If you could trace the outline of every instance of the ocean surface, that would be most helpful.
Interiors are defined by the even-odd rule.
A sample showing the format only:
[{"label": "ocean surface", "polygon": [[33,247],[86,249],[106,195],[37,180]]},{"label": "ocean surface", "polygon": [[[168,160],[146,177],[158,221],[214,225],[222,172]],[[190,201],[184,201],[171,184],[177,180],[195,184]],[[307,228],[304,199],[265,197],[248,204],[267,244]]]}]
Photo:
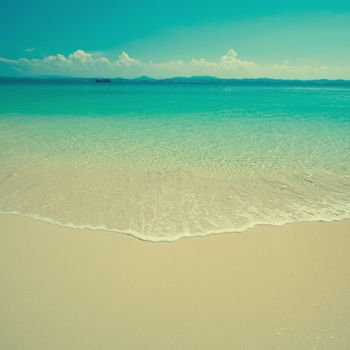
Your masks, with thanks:
[{"label": "ocean surface", "polygon": [[291,222],[312,221],[330,221],[350,218],[350,83],[304,83],[234,82],[230,83],[210,82],[182,83],[118,82],[99,84],[92,81],[76,80],[23,80],[1,79],[0,87],[0,212],[22,215],[66,226],[95,228],[130,234],[141,239],[153,241],[170,241],[185,237],[225,232],[229,233],[240,232],[259,224],[280,225]]}]

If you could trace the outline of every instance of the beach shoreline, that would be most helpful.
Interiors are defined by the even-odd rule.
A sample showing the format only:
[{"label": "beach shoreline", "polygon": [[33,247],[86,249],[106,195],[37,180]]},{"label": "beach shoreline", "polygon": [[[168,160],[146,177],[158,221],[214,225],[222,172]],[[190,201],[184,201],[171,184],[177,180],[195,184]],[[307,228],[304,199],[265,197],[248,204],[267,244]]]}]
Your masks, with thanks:
[{"label": "beach shoreline", "polygon": [[350,337],[347,330],[350,320],[350,269],[350,220],[325,223],[321,222],[289,224],[278,227],[259,226],[241,233],[211,235],[169,242],[152,243],[121,234],[87,229],[72,229],[13,215],[0,215],[0,262],[1,290],[0,343],[8,349],[175,349],[349,349]]},{"label": "beach shoreline", "polygon": [[170,239],[164,239],[162,238],[156,239],[152,236],[149,238],[131,230],[120,231],[116,229],[113,229],[103,226],[79,225],[71,223],[62,223],[54,219],[44,217],[36,215],[24,214],[17,212],[4,212],[0,211],[0,224],[1,222],[1,217],[21,217],[36,222],[40,222],[45,224],[57,226],[63,229],[84,230],[98,231],[102,234],[105,232],[130,237],[134,239],[149,243],[174,243],[181,240],[203,238],[210,236],[223,235],[232,235],[243,234],[249,231],[253,230],[277,228],[291,225],[310,224],[314,223],[318,224],[322,223],[326,223],[330,224],[345,221],[345,222],[350,221],[350,218],[340,218],[337,220],[308,220],[295,222],[289,221],[278,224],[266,223],[258,223],[250,225],[243,229],[235,231],[225,230],[194,234],[186,233],[174,237]]}]

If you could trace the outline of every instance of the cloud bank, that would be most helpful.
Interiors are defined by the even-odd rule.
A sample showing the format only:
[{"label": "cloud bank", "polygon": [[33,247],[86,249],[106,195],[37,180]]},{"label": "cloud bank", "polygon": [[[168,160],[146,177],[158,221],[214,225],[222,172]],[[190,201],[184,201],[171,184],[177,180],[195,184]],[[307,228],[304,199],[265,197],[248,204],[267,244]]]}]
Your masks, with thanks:
[{"label": "cloud bank", "polygon": [[0,57],[0,63],[9,67],[19,74],[28,76],[43,75],[86,77],[119,77],[132,78],[145,75],[156,78],[163,78],[179,76],[196,76],[200,75],[213,76],[224,78],[255,78],[264,77],[294,79],[333,78],[350,78],[350,70],[342,69],[338,67],[330,68],[326,66],[314,67],[307,65],[298,66],[292,65],[287,62],[269,65],[260,65],[256,62],[241,59],[235,50],[231,49],[216,60],[208,60],[204,58],[194,58],[188,61],[177,60],[155,63],[151,61],[144,61],[131,57],[124,50],[117,58],[108,58],[95,53],[86,52],[80,49],[67,56],[60,54],[50,55],[41,59],[35,58],[29,58],[9,59]]}]

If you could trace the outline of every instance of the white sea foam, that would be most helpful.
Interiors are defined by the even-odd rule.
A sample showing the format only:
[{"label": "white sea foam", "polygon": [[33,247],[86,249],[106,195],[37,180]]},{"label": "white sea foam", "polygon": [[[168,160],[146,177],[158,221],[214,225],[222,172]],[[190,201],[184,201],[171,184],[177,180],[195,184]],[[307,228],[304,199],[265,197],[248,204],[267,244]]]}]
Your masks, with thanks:
[{"label": "white sea foam", "polygon": [[238,228],[234,227],[220,230],[197,233],[184,232],[175,234],[169,237],[160,237],[149,235],[145,236],[134,230],[127,230],[121,231],[103,226],[94,226],[82,224],[78,225],[71,223],[62,223],[56,220],[38,215],[20,213],[13,211],[6,212],[0,210],[0,215],[15,215],[29,218],[34,220],[72,229],[85,229],[103,231],[128,235],[141,240],[156,243],[174,242],[186,238],[204,237],[209,235],[241,233],[258,226],[263,226],[280,227],[287,224],[309,222],[332,222],[350,219],[350,215],[339,216],[332,218],[317,217],[309,218],[309,220],[291,221],[293,220],[287,221],[272,222],[264,221],[252,223],[244,227]]}]

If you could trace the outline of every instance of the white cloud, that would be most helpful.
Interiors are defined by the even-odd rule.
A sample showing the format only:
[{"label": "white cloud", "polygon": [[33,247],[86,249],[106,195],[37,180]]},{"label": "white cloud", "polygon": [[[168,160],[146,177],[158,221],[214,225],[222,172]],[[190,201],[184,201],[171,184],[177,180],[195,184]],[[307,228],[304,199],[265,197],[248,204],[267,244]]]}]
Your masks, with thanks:
[{"label": "white cloud", "polygon": [[18,62],[18,60],[13,59],[9,59],[2,57],[0,57],[0,63],[3,63],[11,65],[16,65]]},{"label": "white cloud", "polygon": [[80,49],[67,56],[69,57],[67,58],[74,62],[75,61],[80,62],[84,64],[91,63],[94,61],[92,54],[86,52]]},{"label": "white cloud", "polygon": [[241,59],[236,51],[232,49],[216,60],[210,60],[203,58],[194,58],[188,61],[172,60],[157,63],[144,61],[131,57],[124,50],[118,57],[111,59],[97,53],[89,53],[80,49],[67,56],[60,54],[50,55],[42,59],[32,58],[9,59],[0,57],[0,62],[12,68],[23,75],[53,75],[87,77],[125,77],[130,78],[142,75],[147,75],[158,78],[182,76],[206,75],[227,78],[262,77],[303,79],[322,78],[350,78],[350,69],[332,68],[328,66],[314,67],[307,65],[297,66],[286,61],[282,63],[269,65],[260,65],[254,62]]},{"label": "white cloud", "polygon": [[135,59],[130,57],[124,50],[119,56],[119,62],[122,65],[130,66],[135,65],[141,63],[141,62]]},{"label": "white cloud", "polygon": [[250,69],[256,68],[256,64],[253,62],[245,61],[238,58],[238,54],[237,53],[234,49],[230,49],[227,53],[220,58],[220,65],[228,69],[240,67]]}]

